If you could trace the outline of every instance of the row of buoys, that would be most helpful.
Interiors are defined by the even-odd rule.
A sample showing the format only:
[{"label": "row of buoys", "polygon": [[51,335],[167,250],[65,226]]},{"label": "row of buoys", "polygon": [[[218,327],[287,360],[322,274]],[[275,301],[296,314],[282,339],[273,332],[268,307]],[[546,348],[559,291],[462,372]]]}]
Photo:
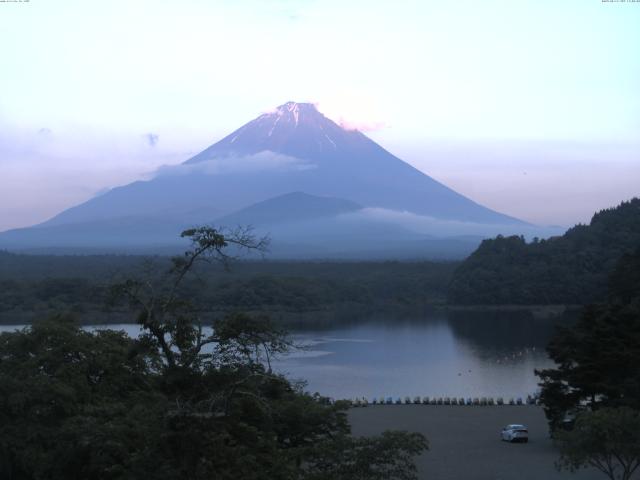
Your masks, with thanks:
[{"label": "row of buoys", "polygon": [[375,397],[370,401],[365,397],[346,400],[354,407],[360,407],[372,405],[396,405],[409,404],[432,405],[494,406],[509,405],[539,405],[540,403],[538,396],[529,395],[524,399],[521,397],[513,397],[506,400],[502,397],[492,398],[494,397],[431,397],[427,396],[423,397],[417,396],[412,399],[409,395],[403,399],[400,397],[395,398],[391,397]]}]

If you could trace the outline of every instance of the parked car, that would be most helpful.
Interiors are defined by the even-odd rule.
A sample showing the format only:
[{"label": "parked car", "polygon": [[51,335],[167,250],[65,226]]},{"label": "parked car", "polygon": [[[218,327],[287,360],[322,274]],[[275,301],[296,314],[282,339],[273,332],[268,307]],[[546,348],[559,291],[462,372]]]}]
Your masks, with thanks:
[{"label": "parked car", "polygon": [[514,442],[519,442],[528,443],[528,430],[526,426],[519,424],[511,424],[506,426],[502,429],[501,436],[502,441]]}]

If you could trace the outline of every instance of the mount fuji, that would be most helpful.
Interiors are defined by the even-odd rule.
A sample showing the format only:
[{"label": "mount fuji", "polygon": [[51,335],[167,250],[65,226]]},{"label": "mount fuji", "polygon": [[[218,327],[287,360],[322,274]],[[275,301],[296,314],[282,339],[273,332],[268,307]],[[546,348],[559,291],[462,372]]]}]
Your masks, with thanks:
[{"label": "mount fuji", "polygon": [[162,168],[150,179],[114,188],[103,194],[62,212],[49,220],[32,227],[0,233],[0,247],[16,250],[117,251],[149,251],[180,246],[179,231],[194,224],[235,225],[254,225],[259,233],[271,233],[274,256],[288,257],[440,257],[460,256],[474,249],[481,237],[498,233],[520,233],[531,226],[517,219],[489,209],[456,192],[391,154],[359,131],[345,129],[320,113],[312,103],[287,102],[271,112],[263,114],[178,166]]}]

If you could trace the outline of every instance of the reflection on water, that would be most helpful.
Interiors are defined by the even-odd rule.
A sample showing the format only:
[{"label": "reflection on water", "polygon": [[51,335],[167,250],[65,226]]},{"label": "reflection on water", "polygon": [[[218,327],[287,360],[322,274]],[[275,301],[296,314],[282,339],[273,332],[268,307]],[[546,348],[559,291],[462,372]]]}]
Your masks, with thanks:
[{"label": "reflection on water", "polygon": [[369,322],[335,327],[318,331],[307,331],[294,334],[296,341],[308,345],[309,350],[282,358],[276,367],[292,378],[307,379],[309,390],[338,398],[348,397],[415,396],[525,396],[538,390],[534,369],[552,366],[544,348],[553,330],[552,322],[514,314],[488,315],[447,313],[434,315],[418,320],[393,320]]},{"label": "reflection on water", "polygon": [[[396,319],[390,318],[330,326],[319,330],[293,330],[292,336],[296,343],[306,347],[279,359],[273,366],[293,379],[305,379],[308,383],[308,390],[337,398],[396,396],[496,396],[511,397],[524,396],[537,390],[537,380],[533,372],[535,368],[544,368],[552,365],[545,352],[545,347],[553,331],[554,321],[535,319],[529,315],[513,313],[447,313],[430,314],[418,319]],[[132,336],[138,336],[139,328],[135,325],[114,325],[109,328],[123,329]],[[0,331],[16,329],[5,325]]]}]

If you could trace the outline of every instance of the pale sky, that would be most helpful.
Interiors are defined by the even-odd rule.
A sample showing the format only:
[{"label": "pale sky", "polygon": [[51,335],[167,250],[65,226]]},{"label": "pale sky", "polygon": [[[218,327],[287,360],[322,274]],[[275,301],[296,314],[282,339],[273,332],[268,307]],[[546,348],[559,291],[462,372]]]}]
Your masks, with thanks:
[{"label": "pale sky", "polygon": [[147,176],[159,166],[181,162],[261,113],[289,100],[315,102],[327,116],[360,128],[389,151],[469,197],[492,208],[534,223],[567,225],[588,221],[594,211],[640,194],[640,3],[587,0],[288,1],[32,0],[26,3],[0,3],[0,230],[36,223],[105,189]]}]

